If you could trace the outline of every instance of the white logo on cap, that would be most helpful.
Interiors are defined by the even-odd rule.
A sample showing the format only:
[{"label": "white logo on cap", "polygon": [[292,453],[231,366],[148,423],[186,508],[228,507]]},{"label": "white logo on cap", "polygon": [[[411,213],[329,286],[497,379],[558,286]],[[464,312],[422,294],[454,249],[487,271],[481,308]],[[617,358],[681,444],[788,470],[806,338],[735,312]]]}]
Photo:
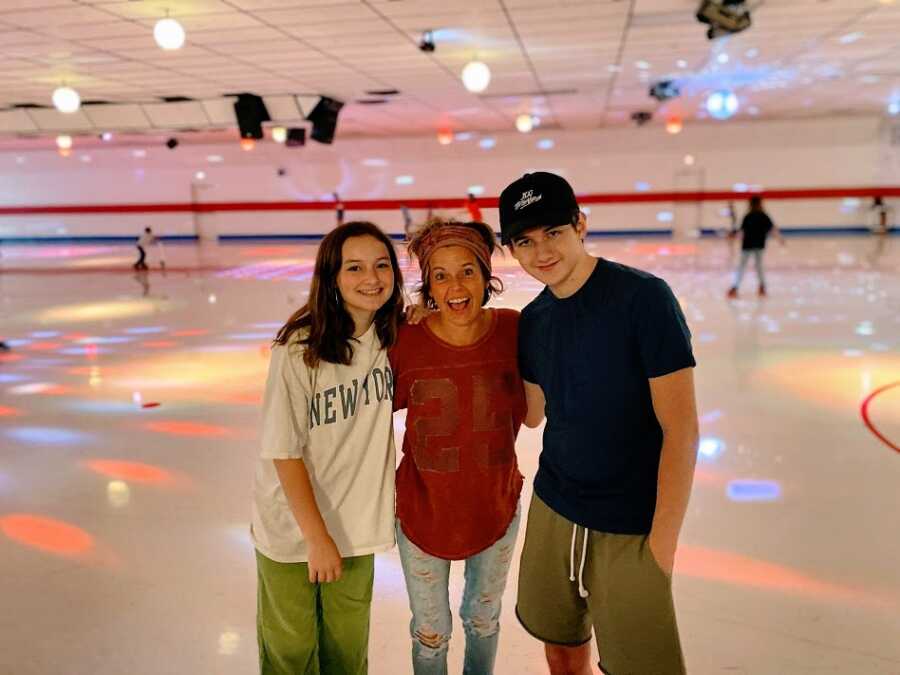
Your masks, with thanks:
[{"label": "white logo on cap", "polygon": [[534,195],[532,189],[527,191],[523,192],[522,196],[518,202],[514,206],[514,210],[520,210],[542,199],[542,194]]}]

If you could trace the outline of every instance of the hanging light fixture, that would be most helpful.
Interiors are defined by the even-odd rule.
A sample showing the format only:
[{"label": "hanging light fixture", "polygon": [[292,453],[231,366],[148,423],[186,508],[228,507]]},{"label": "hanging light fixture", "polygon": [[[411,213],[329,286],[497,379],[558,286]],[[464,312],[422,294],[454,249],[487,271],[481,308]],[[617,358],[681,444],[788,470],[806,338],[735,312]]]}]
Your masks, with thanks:
[{"label": "hanging light fixture", "polygon": [[74,113],[80,108],[81,102],[81,98],[77,91],[70,87],[66,86],[61,86],[54,90],[52,97],[53,104],[61,113]]},{"label": "hanging light fixture", "polygon": [[476,93],[482,92],[488,87],[491,77],[491,73],[489,68],[485,63],[478,61],[470,61],[463,69],[461,74],[463,83],[465,87],[469,92]]},{"label": "hanging light fixture", "polygon": [[176,50],[182,47],[184,44],[186,36],[184,29],[178,21],[167,16],[167,17],[156,22],[154,29],[154,38],[159,47],[165,50]]}]

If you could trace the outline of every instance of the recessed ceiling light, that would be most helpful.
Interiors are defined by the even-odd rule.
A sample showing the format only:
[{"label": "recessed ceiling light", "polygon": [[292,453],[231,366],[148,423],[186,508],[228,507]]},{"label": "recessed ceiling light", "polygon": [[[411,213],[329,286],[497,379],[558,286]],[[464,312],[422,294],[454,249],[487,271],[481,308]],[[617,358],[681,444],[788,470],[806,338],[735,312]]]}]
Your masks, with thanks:
[{"label": "recessed ceiling light", "polygon": [[52,95],[52,100],[54,105],[60,112],[68,114],[76,112],[80,108],[81,102],[80,94],[72,88],[67,86],[63,86],[55,89]]},{"label": "recessed ceiling light", "polygon": [[478,61],[471,61],[464,67],[461,75],[463,83],[466,89],[473,93],[478,93],[486,90],[490,82],[491,74],[489,67],[485,63]]},{"label": "recessed ceiling light", "polygon": [[522,114],[518,115],[515,121],[515,125],[518,131],[522,133],[529,133],[534,127],[533,116],[527,113]]},{"label": "recessed ceiling light", "polygon": [[158,21],[154,27],[154,38],[160,48],[167,50],[176,50],[182,47],[185,41],[185,30],[177,20],[170,18],[166,18]]}]

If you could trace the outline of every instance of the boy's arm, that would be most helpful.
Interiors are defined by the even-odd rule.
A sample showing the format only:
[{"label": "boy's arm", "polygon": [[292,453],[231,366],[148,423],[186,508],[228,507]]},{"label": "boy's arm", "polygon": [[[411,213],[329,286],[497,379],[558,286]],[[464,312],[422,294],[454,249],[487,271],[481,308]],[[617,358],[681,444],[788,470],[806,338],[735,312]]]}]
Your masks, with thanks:
[{"label": "boy's arm", "polygon": [[525,427],[534,428],[540,425],[544,418],[545,410],[545,398],[542,390],[539,385],[523,380],[527,406],[527,412],[524,421]]},{"label": "boy's arm", "polygon": [[657,501],[649,539],[651,551],[662,569],[671,575],[679,535],[687,508],[693,480],[699,434],[692,369],[685,368],[663,376],[649,379],[653,408],[663,432],[663,440],[658,477]]},{"label": "boy's arm", "polygon": [[308,545],[308,567],[310,583],[338,581],[342,573],[342,563],[340,554],[327,529],[316,502],[308,472],[303,459],[273,459],[274,465],[291,511]]}]

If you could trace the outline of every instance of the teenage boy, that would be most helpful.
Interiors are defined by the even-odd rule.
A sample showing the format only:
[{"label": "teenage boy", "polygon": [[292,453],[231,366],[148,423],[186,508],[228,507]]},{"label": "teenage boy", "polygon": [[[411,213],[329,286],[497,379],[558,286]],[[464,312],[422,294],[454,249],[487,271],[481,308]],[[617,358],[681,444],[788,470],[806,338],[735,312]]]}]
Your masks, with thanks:
[{"label": "teenage boy", "polygon": [[521,559],[516,616],[528,632],[543,641],[551,674],[589,675],[591,630],[597,638],[601,670],[609,675],[682,675],[685,671],[671,594],[671,577],[679,533],[687,507],[695,465],[698,429],[692,369],[695,365],[686,320],[667,283],[649,273],[591,256],[585,249],[586,221],[568,181],[554,174],[535,171],[510,184],[501,194],[499,206],[502,239],[524,270],[547,286],[522,312],[519,330],[519,367],[530,399],[544,400],[547,419]]}]

